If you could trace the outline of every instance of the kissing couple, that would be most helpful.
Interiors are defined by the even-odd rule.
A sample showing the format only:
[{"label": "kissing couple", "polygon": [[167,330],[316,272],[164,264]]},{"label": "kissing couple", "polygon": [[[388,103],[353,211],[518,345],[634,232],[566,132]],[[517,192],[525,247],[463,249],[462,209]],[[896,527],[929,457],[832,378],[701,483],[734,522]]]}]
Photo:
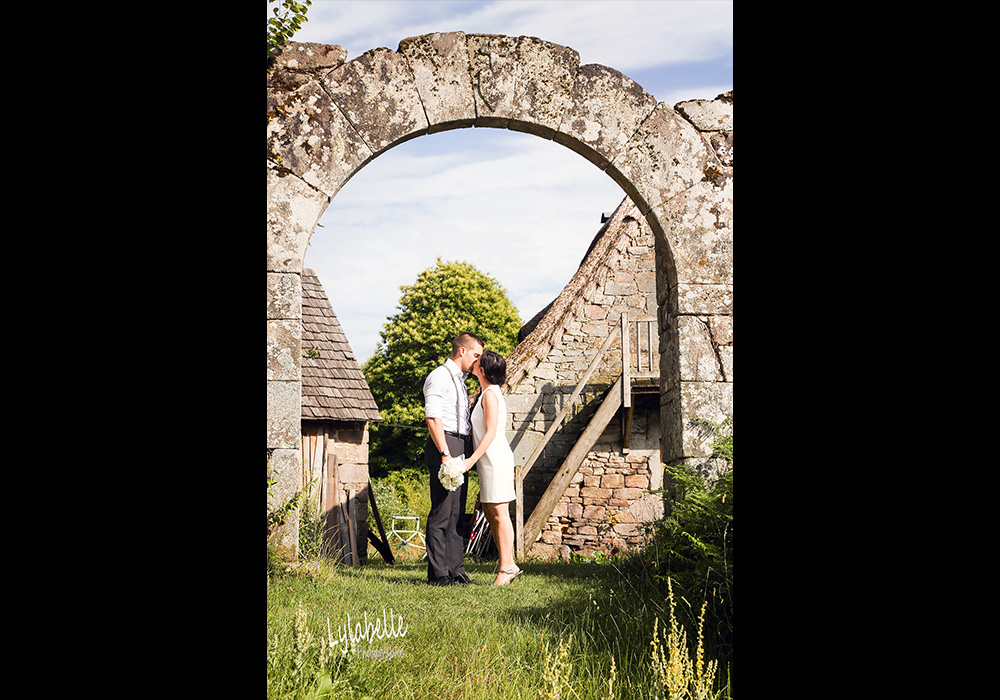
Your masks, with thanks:
[{"label": "kissing couple", "polygon": [[[463,479],[460,487],[450,490],[442,484],[439,473],[442,467],[454,457],[464,456],[463,473],[475,467],[479,470],[479,499],[490,526],[500,559],[498,573],[493,583],[499,586],[506,585],[521,573],[513,558],[513,528],[509,513],[509,503],[515,499],[513,455],[506,436],[507,410],[501,387],[506,380],[506,361],[498,353],[484,349],[484,341],[473,333],[463,331],[453,340],[450,358],[428,375],[423,388],[426,421],[429,431],[424,453],[425,464],[430,472],[431,509],[427,519],[426,548],[428,563],[428,583],[432,585],[465,585],[473,582],[464,570],[465,533],[461,532],[467,497],[468,479]],[[480,386],[479,400],[470,412],[465,380],[468,372],[477,378]]]}]

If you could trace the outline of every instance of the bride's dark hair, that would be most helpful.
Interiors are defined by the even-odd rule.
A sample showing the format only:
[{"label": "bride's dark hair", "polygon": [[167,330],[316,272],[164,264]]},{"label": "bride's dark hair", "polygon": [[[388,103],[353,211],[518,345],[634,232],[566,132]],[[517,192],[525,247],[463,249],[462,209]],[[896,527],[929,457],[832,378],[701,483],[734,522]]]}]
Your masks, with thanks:
[{"label": "bride's dark hair", "polygon": [[506,363],[503,357],[493,351],[485,350],[479,360],[485,378],[492,384],[500,385],[504,384],[506,377]]}]

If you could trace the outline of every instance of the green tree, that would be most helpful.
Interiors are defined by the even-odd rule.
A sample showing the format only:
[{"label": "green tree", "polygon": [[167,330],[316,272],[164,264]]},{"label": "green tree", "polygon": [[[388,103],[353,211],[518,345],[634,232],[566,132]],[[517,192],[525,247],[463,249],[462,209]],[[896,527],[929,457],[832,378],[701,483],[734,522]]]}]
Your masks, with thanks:
[{"label": "green tree", "polygon": [[[269,18],[267,22],[267,37],[268,41],[267,54],[269,67],[273,55],[277,48],[290,39],[300,28],[303,23],[307,21],[307,6],[311,6],[312,0],[303,0],[299,3],[295,0],[281,0],[280,7],[273,8],[274,17]],[[268,6],[279,1],[277,0],[268,0]]]},{"label": "green tree", "polygon": [[[449,358],[453,338],[463,331],[473,332],[484,340],[485,347],[505,357],[516,347],[518,331],[522,324],[516,309],[507,297],[506,290],[494,279],[465,262],[443,262],[439,257],[436,265],[420,273],[412,286],[403,286],[397,313],[389,318],[383,327],[374,355],[363,365],[363,371],[381,412],[384,424],[372,427],[369,462],[373,475],[383,475],[389,471],[408,468],[422,468],[424,444],[427,434],[423,405],[423,383],[430,372]],[[467,383],[471,394],[477,385],[471,376]]]}]

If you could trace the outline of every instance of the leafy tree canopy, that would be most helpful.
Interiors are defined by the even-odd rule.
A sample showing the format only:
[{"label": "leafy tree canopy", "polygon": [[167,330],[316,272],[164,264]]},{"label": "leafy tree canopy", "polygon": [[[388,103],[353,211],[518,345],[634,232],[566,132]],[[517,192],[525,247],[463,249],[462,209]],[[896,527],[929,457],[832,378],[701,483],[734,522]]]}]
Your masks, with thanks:
[{"label": "leafy tree canopy", "polygon": [[[464,330],[472,332],[484,339],[485,347],[507,357],[517,345],[517,334],[522,324],[516,309],[507,297],[506,291],[495,279],[464,262],[443,262],[439,257],[436,265],[420,273],[412,286],[403,285],[397,313],[389,318],[381,331],[375,354],[364,364],[363,371],[386,424],[373,428],[370,449],[370,464],[374,474],[407,467],[421,467],[426,432],[422,390],[427,375],[450,357],[452,339]],[[477,385],[471,377],[468,384],[471,392]]]}]

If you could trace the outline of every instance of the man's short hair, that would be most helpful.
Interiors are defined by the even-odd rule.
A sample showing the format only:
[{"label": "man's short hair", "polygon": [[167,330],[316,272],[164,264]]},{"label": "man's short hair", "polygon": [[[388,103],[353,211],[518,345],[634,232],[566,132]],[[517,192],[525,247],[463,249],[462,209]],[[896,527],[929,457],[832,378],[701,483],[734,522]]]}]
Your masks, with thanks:
[{"label": "man's short hair", "polygon": [[452,349],[452,357],[456,356],[459,352],[459,348],[464,347],[471,351],[475,344],[485,347],[484,341],[478,336],[470,332],[462,332],[453,340]]}]

